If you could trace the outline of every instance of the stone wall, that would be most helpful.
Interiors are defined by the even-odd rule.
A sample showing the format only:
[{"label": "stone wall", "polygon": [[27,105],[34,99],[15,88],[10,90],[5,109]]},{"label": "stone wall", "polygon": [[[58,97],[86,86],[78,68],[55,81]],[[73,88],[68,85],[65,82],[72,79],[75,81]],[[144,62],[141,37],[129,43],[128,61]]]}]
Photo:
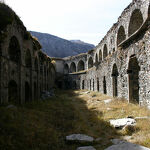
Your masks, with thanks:
[{"label": "stone wall", "polygon": [[55,79],[55,66],[51,62],[51,58],[49,57],[41,51],[41,46],[37,39],[31,36],[27,31],[23,24],[16,14],[10,8],[4,4],[0,3],[0,7],[2,14],[0,14],[1,23],[0,24],[0,81],[0,99],[1,103],[22,103],[26,101],[36,100],[40,98],[40,93],[43,91],[47,91],[51,89],[54,85]]},{"label": "stone wall", "polygon": [[[74,56],[72,60],[72,58],[65,59],[65,62],[70,69],[70,65],[73,61],[77,65],[80,59],[84,59],[84,63],[86,66],[82,72],[77,70],[73,72],[68,72],[68,76],[73,80],[78,79],[79,83],[78,87],[81,89],[85,89],[97,91],[116,97],[117,96],[126,98],[130,102],[135,101],[142,105],[150,105],[150,42],[150,28],[149,24],[150,20],[150,9],[149,0],[134,0],[122,13],[118,20],[118,22],[114,24],[103,39],[99,43],[94,50],[90,51],[82,56]],[[93,60],[93,64],[91,66],[91,59]]]}]

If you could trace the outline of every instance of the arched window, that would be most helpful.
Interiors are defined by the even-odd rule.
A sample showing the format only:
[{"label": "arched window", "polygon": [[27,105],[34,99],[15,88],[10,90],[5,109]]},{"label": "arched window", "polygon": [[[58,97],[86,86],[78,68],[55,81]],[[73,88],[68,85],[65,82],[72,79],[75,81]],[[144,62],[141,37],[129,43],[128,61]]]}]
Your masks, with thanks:
[{"label": "arched window", "polygon": [[88,69],[89,69],[93,67],[93,60],[91,56],[88,61]]},{"label": "arched window", "polygon": [[102,60],[102,51],[100,49],[99,54],[99,62],[103,61]]},{"label": "arched window", "polygon": [[76,66],[74,62],[72,62],[70,68],[70,73],[76,72]]},{"label": "arched window", "polygon": [[105,59],[108,55],[107,45],[105,43],[103,51],[103,59]]},{"label": "arched window", "polygon": [[131,35],[139,29],[143,23],[143,17],[141,11],[139,9],[135,9],[132,13],[130,20],[128,31],[128,35],[130,36]]},{"label": "arched window", "polygon": [[20,46],[18,41],[16,37],[14,36],[10,39],[8,51],[11,62],[12,61],[18,64],[19,63],[21,63],[21,55]]},{"label": "arched window", "polygon": [[125,31],[123,26],[120,26],[119,31],[118,29],[117,40],[117,45],[118,45],[123,41],[126,39]]},{"label": "arched window", "polygon": [[69,72],[69,68],[68,64],[65,64],[64,67],[64,74],[68,74]]},{"label": "arched window", "polygon": [[83,61],[81,59],[78,63],[77,70],[78,68],[78,72],[79,71],[85,70],[85,65]]},{"label": "arched window", "polygon": [[27,68],[31,68],[32,66],[31,54],[29,48],[26,52],[25,57],[25,64]]}]

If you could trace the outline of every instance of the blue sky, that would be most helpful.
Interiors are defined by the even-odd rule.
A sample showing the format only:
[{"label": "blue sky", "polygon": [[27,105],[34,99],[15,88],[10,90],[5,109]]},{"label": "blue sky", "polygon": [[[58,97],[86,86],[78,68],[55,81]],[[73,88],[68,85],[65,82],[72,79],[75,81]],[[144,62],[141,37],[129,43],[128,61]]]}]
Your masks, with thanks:
[{"label": "blue sky", "polygon": [[47,33],[61,37],[70,40],[75,39],[79,39],[83,41],[97,45],[107,32],[112,25],[116,22],[121,13],[127,6],[132,0],[5,0],[5,3],[9,5],[18,15],[21,19],[28,30],[36,31],[40,32]]}]

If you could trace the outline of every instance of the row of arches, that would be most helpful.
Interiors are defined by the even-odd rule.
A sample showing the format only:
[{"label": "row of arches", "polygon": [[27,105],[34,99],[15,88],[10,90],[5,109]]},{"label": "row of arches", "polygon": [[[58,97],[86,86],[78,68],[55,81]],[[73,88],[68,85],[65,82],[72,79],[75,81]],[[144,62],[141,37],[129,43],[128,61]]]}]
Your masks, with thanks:
[{"label": "row of arches", "polygon": [[[131,15],[128,27],[128,32],[127,34],[123,25],[120,26],[117,33],[117,38],[116,42],[117,46],[124,41],[127,37],[128,34],[128,38],[129,37],[137,31],[142,25],[144,20],[143,19],[142,13],[141,13],[140,9],[135,9],[132,13],[132,15]],[[108,51],[107,44],[104,44],[103,49],[102,51],[100,48],[99,53],[99,62],[100,62],[105,59],[108,55]],[[98,55],[96,54],[95,58],[95,62],[98,62]],[[112,46],[112,43],[111,44]]]},{"label": "row of arches", "polygon": [[[136,57],[134,56],[130,58],[128,65],[127,73],[128,75],[128,93],[129,101],[139,102],[139,73],[140,69],[138,61]],[[105,93],[103,94],[108,94],[108,89],[110,85],[107,80],[107,76],[103,76],[102,78],[97,77],[96,79],[89,79],[88,81],[82,80],[81,84],[81,88],[84,89],[85,89],[85,87],[90,90],[91,90],[95,91],[93,90],[98,89],[96,90]],[[119,95],[118,85],[119,79],[119,73],[118,68],[116,64],[116,63],[113,65],[111,77],[112,89],[112,94],[115,98],[116,97]],[[95,84],[98,87],[96,88],[95,89]],[[102,85],[99,84],[101,83]],[[84,85],[86,84],[87,86]]]}]

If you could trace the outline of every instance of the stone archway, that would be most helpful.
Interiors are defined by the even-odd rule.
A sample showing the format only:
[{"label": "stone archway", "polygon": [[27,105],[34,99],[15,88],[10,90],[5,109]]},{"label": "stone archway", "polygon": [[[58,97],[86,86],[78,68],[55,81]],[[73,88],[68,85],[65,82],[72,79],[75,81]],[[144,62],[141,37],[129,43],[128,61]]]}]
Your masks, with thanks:
[{"label": "stone archway", "polygon": [[123,41],[126,39],[125,30],[123,26],[120,26],[120,27],[117,34],[117,45],[118,45]]},{"label": "stone archway", "polygon": [[83,60],[81,60],[78,62],[77,71],[81,71],[85,70],[85,65]]},{"label": "stone archway", "polygon": [[76,72],[76,64],[73,62],[72,61],[70,68],[70,73]]},{"label": "stone archway", "polygon": [[127,69],[129,81],[129,102],[139,102],[139,74],[140,68],[138,64],[138,61],[136,57],[132,57],[134,58],[130,58],[129,62],[128,71]]},{"label": "stone archway", "polygon": [[130,20],[129,26],[128,29],[128,35],[130,36],[140,28],[143,23],[143,17],[141,12],[140,9],[135,9],[132,13]]},{"label": "stone archway", "polygon": [[65,64],[64,67],[64,74],[68,74],[69,72],[69,68],[68,64]]},{"label": "stone archway", "polygon": [[88,69],[89,69],[93,67],[93,60],[91,56],[88,61]]},{"label": "stone archway", "polygon": [[12,81],[9,81],[8,86],[8,102],[17,103],[18,103],[19,96],[18,95],[18,88],[17,84],[14,80],[10,80]]},{"label": "stone archway", "polygon": [[107,90],[106,81],[106,77],[104,75],[103,80],[103,93],[106,94],[107,94]]},{"label": "stone archway", "polygon": [[118,75],[118,69],[116,64],[113,65],[112,75],[112,79],[113,93],[113,97],[117,97],[118,95],[118,77],[119,73]]}]

